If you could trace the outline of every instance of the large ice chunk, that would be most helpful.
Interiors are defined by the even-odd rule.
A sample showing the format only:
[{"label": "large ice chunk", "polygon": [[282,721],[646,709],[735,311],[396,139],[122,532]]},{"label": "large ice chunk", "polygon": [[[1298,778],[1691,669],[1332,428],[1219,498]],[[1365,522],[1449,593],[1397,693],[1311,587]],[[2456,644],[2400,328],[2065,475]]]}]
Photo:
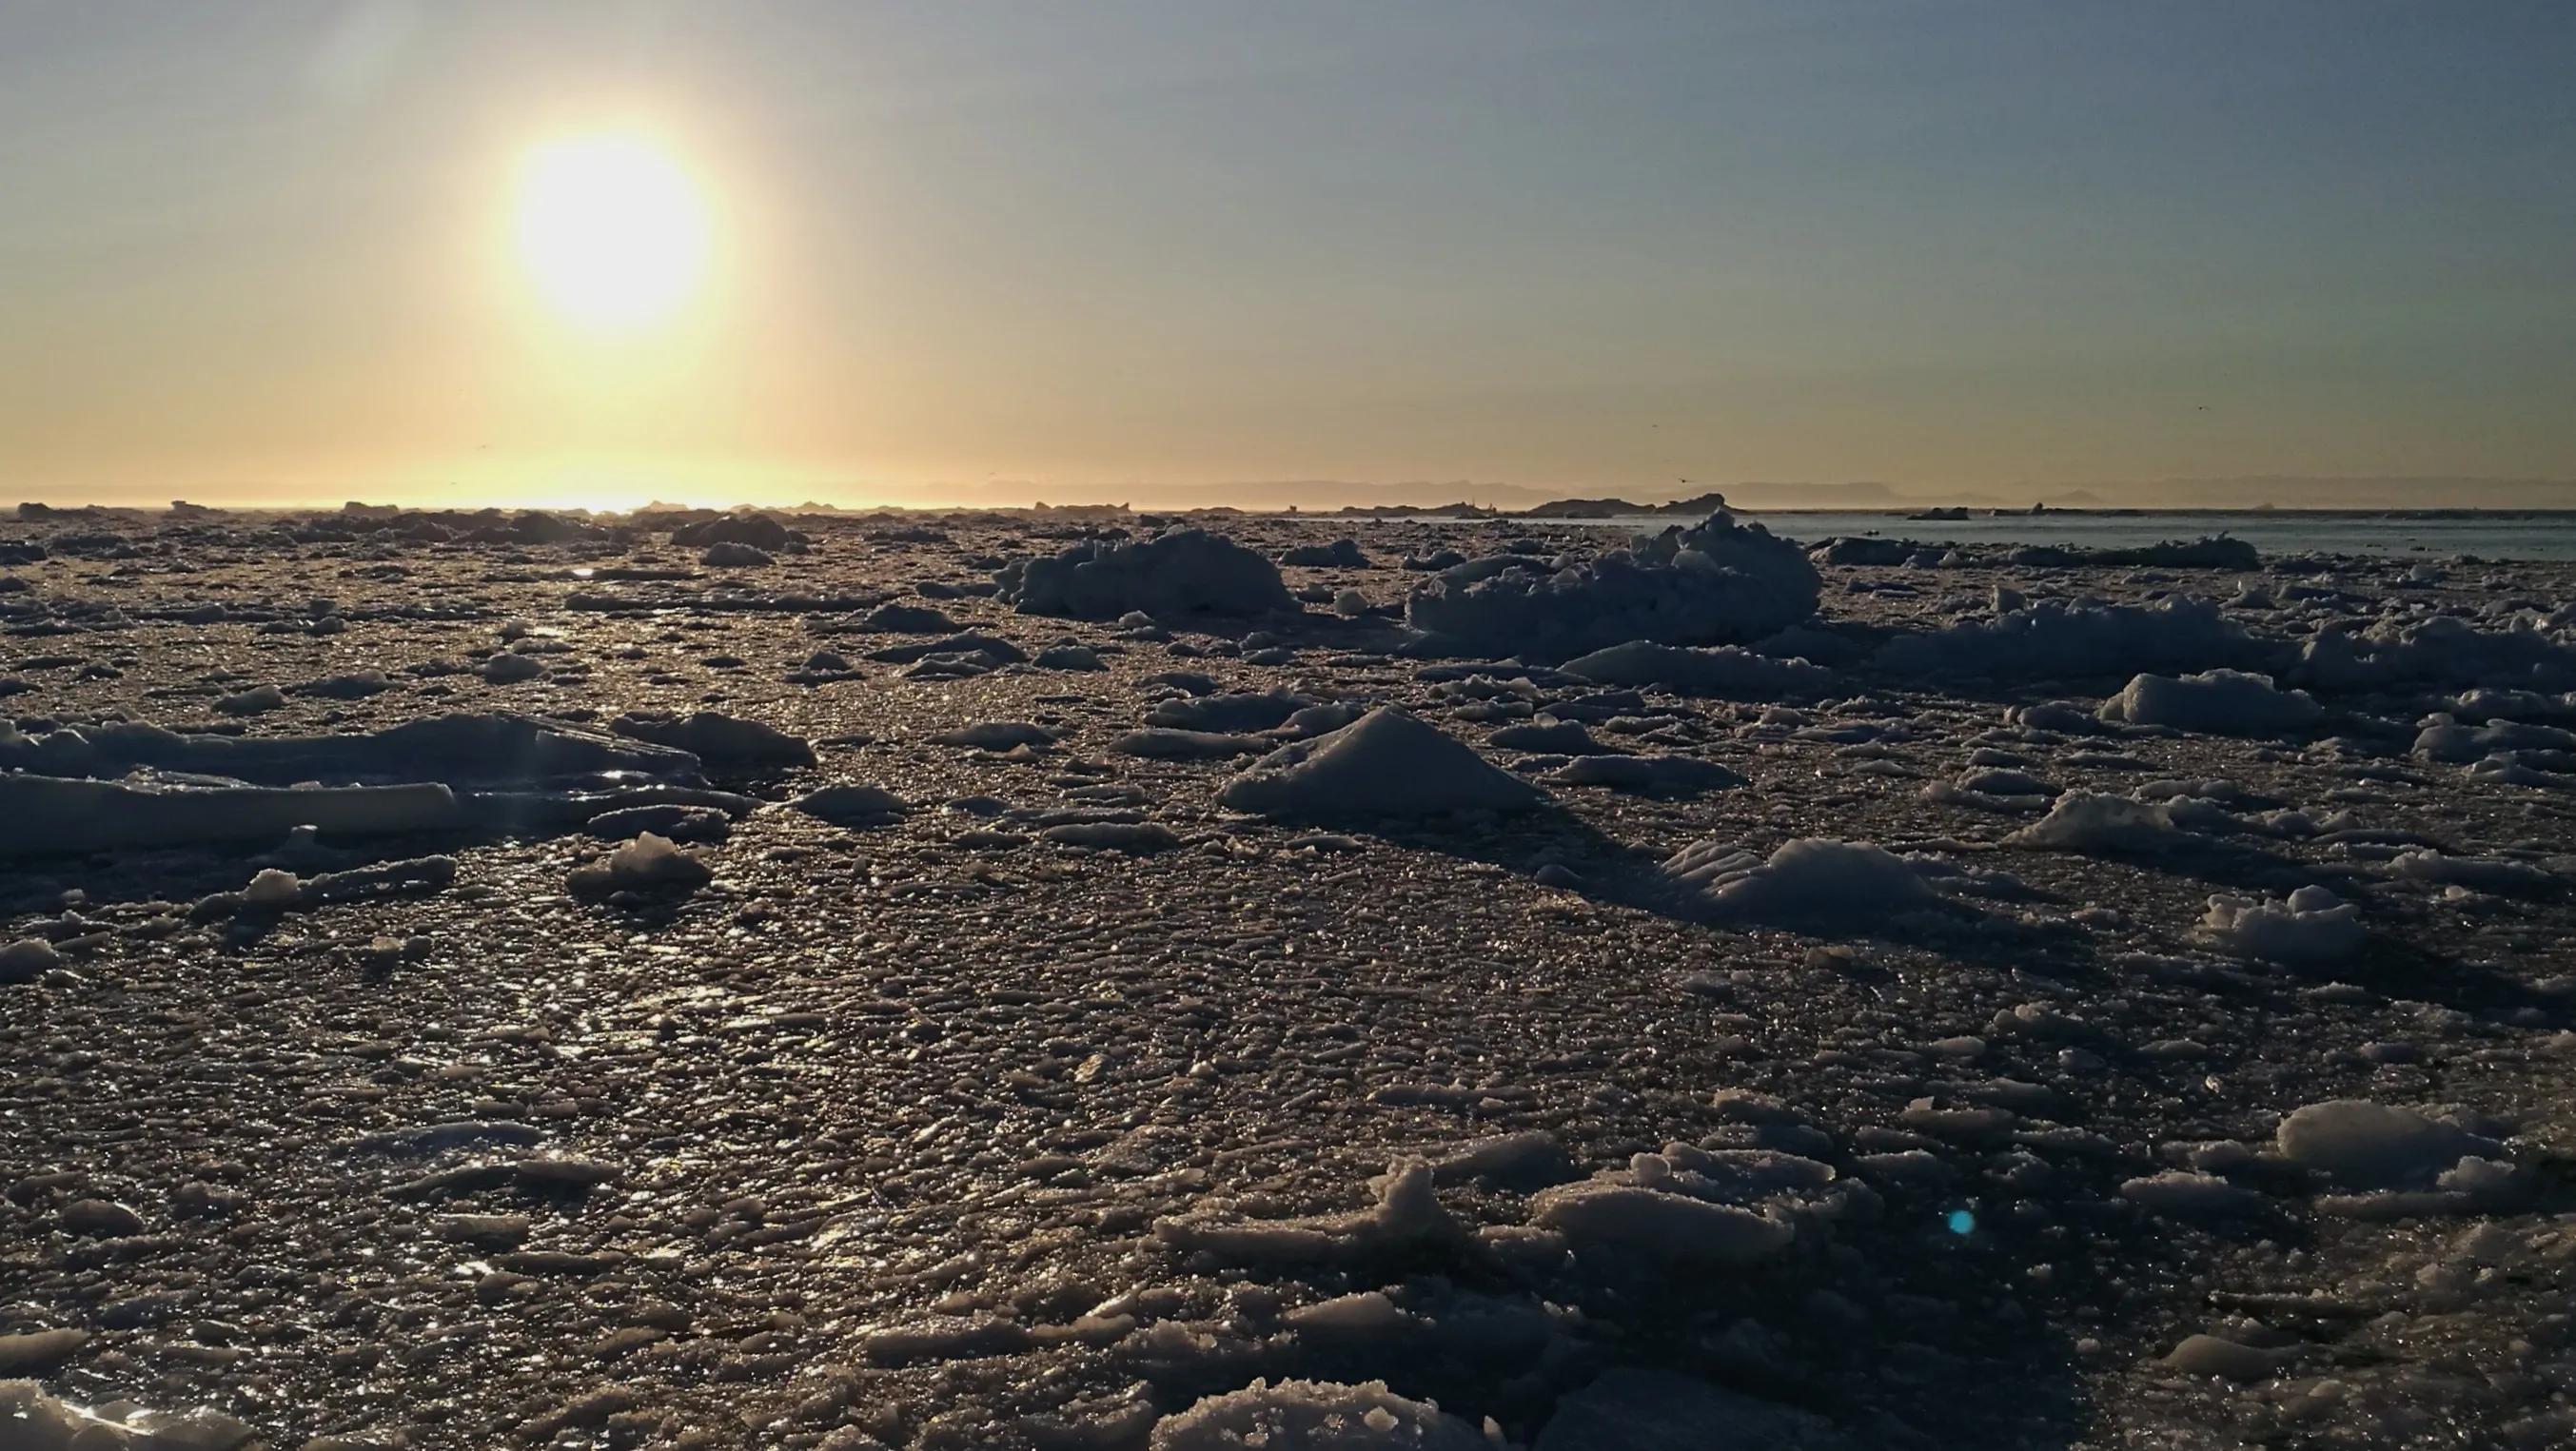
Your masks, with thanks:
[{"label": "large ice chunk", "polygon": [[1695,527],[1671,529],[1594,560],[1560,566],[1522,555],[1473,560],[1445,571],[1407,600],[1407,622],[1449,648],[1535,659],[1560,659],[1638,640],[1674,645],[1742,644],[1770,635],[1813,614],[1821,591],[1818,573],[1798,546],[1720,510]]},{"label": "large ice chunk", "polygon": [[996,574],[1000,598],[1020,613],[1113,620],[1135,610],[1157,618],[1199,614],[1243,616],[1298,608],[1272,561],[1222,536],[1190,528],[1143,541],[1087,541],[1054,556],[1013,561]]},{"label": "large ice chunk", "polygon": [[2277,1149],[2285,1158],[2323,1174],[2341,1186],[2358,1189],[2393,1189],[2428,1185],[2468,1157],[2490,1157],[2502,1152],[2499,1143],[2414,1110],[2355,1098],[2309,1104],[2286,1115],[2276,1130]]},{"label": "large ice chunk", "polygon": [[1255,1381],[1243,1390],[1208,1398],[1157,1423],[1151,1435],[1150,1451],[1493,1451],[1492,1445],[1476,1427],[1439,1411],[1436,1405],[1395,1395],[1382,1381],[1353,1385],[1306,1380]]},{"label": "large ice chunk", "polygon": [[2275,735],[2312,726],[2323,714],[2322,708],[2305,691],[2281,691],[2270,676],[2227,669],[2216,669],[2178,677],[2138,673],[2120,693],[2105,701],[2098,712],[2101,719],[2204,733],[2246,736]]},{"label": "large ice chunk", "polygon": [[2356,905],[2342,902],[2326,887],[2311,885],[2297,889],[2286,900],[2257,900],[2224,895],[2210,897],[2208,910],[2200,924],[2203,932],[2222,946],[2241,955],[2292,964],[2322,964],[2350,957],[2368,937]]}]

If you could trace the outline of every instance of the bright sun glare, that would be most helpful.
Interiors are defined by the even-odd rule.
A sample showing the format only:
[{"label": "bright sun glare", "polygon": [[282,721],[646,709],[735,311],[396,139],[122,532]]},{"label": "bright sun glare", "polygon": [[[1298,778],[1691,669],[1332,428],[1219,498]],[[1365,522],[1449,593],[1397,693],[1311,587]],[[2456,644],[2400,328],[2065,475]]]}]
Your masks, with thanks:
[{"label": "bright sun glare", "polygon": [[521,174],[516,214],[518,254],[546,304],[573,321],[604,329],[634,328],[661,320],[686,303],[702,282],[712,230],[703,197],[687,173],[664,151],[631,135],[599,134],[554,140],[531,152]]}]

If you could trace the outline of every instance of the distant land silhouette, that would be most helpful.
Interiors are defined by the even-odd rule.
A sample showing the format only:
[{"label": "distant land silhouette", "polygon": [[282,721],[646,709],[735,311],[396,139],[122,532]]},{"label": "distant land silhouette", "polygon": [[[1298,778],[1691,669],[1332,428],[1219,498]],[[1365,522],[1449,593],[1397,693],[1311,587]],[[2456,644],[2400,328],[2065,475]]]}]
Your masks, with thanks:
[{"label": "distant land silhouette", "polygon": [[2161,509],[2576,509],[2576,479],[2407,476],[2353,477],[2244,476],[2111,482],[2027,481],[1958,488],[1873,481],[1722,481],[1653,489],[1571,483],[1559,488],[1456,480],[1379,483],[1316,479],[1085,487],[1017,480],[993,480],[958,486],[891,487],[856,484],[816,489],[817,499],[846,507],[886,504],[908,507],[1022,507],[1032,504],[1127,504],[1140,509],[1234,508],[1250,511],[1434,510],[1459,503],[1516,514],[1540,508],[1557,517],[1577,517],[1589,506],[1625,503],[1647,511],[1670,512],[1677,502],[1719,495],[1732,507],[1755,511],[1811,509],[1909,511],[1936,506]]},{"label": "distant land silhouette", "polygon": [[[1494,513],[1574,518],[1622,514],[1704,514],[1718,503],[1752,513],[1818,509],[1912,514],[1935,508],[2113,510],[2576,511],[2576,479],[2451,476],[2250,476],[2122,481],[2020,481],[1961,487],[1876,481],[1689,481],[1662,488],[1575,482],[1553,487],[1456,479],[1383,483],[1313,479],[1196,483],[1075,484],[993,478],[967,483],[889,484],[865,480],[819,481],[763,492],[683,494],[680,501],[645,505],[646,512],[745,507],[823,511],[1125,507],[1146,511],[1230,509],[1245,512],[1437,514]],[[183,508],[331,509],[353,495],[377,507],[452,510],[525,506],[517,497],[396,485],[372,487],[353,482],[336,494],[302,497],[272,485],[238,482],[187,490]],[[163,508],[169,494],[32,488],[19,495],[41,508]]]}]

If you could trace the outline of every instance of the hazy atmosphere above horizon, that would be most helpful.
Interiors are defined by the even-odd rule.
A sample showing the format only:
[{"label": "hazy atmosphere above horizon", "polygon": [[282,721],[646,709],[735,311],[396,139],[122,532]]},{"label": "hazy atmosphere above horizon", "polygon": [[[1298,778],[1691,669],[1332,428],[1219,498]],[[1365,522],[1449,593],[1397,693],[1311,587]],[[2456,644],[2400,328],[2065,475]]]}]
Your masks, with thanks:
[{"label": "hazy atmosphere above horizon", "polygon": [[[1283,480],[1664,497],[1756,481],[1885,481],[1919,499],[2082,487],[2118,504],[2121,481],[2265,477],[2576,478],[2576,8],[2563,4],[2174,3],[1232,4],[951,5],[17,0],[0,8],[0,494],[65,502],[391,500],[429,504],[1114,499]],[[1279,483],[1208,501],[1342,503],[1350,488]],[[2427,506],[2482,502],[2461,484],[2421,489]]]}]

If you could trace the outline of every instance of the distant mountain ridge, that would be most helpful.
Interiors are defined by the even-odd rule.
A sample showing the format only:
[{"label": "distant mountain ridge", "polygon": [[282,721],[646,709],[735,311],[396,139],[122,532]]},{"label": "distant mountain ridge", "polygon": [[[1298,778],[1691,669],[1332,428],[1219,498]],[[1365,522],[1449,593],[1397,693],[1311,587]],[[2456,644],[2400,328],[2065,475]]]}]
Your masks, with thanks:
[{"label": "distant mountain ridge", "polygon": [[[1905,485],[1869,480],[1831,482],[1743,481],[1720,485],[1636,490],[1578,484],[1549,488],[1458,480],[1391,482],[1303,479],[1182,484],[1063,485],[1017,480],[889,486],[854,480],[796,485],[808,502],[790,507],[784,498],[712,493],[693,505],[655,501],[644,512],[750,505],[811,511],[915,510],[1110,506],[1162,512],[1225,509],[1247,512],[1356,513],[1504,513],[1556,517],[1703,514],[1719,501],[1742,511],[1837,510],[1907,513],[1933,507],[2158,510],[2576,510],[2576,478],[2250,475],[2122,481],[2012,481],[1972,487]],[[468,493],[387,488],[379,497],[412,508],[520,507],[515,499],[482,500]],[[219,508],[302,509],[338,507],[338,498],[301,500],[224,490],[202,494]],[[56,497],[52,509],[165,507],[163,498],[87,499],[76,492]],[[32,501],[31,518],[49,506]]]},{"label": "distant mountain ridge", "polygon": [[1380,483],[1309,479],[1075,488],[1018,481],[990,481],[955,489],[850,490],[869,501],[924,507],[1024,507],[1033,503],[1121,503],[1153,511],[1230,508],[1252,512],[1448,512],[1458,507],[1551,518],[1703,513],[1717,501],[1751,513],[1810,509],[1906,512],[1937,506],[2026,509],[2035,504],[2075,509],[2345,509],[2402,511],[2434,508],[2576,509],[2576,479],[2421,476],[2249,476],[2121,481],[2010,481],[1948,488],[1867,480],[1816,482],[1751,480],[1665,489],[1544,488],[1457,480]]}]

